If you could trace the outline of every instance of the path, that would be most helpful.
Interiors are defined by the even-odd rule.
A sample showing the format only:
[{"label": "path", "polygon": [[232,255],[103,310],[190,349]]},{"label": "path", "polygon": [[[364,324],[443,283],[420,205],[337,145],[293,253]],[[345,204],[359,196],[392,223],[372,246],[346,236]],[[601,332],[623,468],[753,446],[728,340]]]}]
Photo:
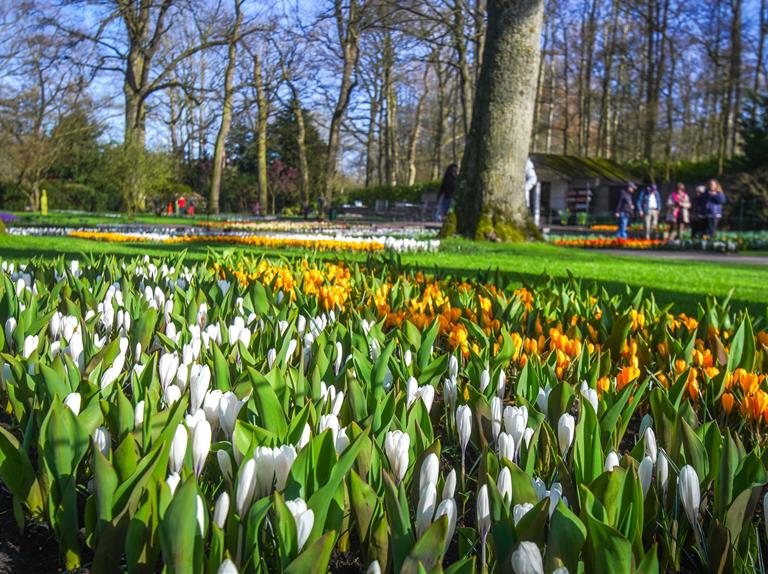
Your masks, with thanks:
[{"label": "path", "polygon": [[768,266],[768,255],[764,256],[758,255],[746,255],[693,251],[684,251],[640,250],[614,249],[601,249],[595,251],[606,254],[629,257],[639,257],[682,260],[687,261],[708,262],[712,262],[724,264],[745,265]]}]

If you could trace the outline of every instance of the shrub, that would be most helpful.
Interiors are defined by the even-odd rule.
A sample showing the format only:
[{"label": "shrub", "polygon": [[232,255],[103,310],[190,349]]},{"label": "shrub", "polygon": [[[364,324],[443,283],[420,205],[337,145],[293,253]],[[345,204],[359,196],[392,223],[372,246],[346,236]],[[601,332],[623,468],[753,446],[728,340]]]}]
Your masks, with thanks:
[{"label": "shrub", "polygon": [[342,201],[349,203],[356,201],[361,201],[366,204],[371,204],[377,200],[400,201],[405,201],[413,203],[420,203],[423,193],[437,193],[439,189],[440,185],[439,181],[417,183],[410,186],[406,185],[390,186],[383,185],[366,188],[361,188],[344,192],[341,196]]}]

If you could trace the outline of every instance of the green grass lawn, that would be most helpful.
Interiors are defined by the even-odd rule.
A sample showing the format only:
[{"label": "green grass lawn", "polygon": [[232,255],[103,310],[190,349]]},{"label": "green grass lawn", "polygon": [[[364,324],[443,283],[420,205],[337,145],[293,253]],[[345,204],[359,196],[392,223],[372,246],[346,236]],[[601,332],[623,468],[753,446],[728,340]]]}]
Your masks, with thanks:
[{"label": "green grass lawn", "polygon": [[[570,273],[585,280],[598,282],[611,292],[623,292],[627,285],[635,289],[642,287],[653,293],[660,303],[674,303],[676,308],[691,312],[708,294],[723,297],[733,288],[733,303],[759,316],[765,316],[768,299],[768,266],[749,265],[635,257],[631,254],[616,256],[593,251],[557,247],[546,244],[484,244],[455,239],[444,241],[439,254],[406,254],[401,257],[404,264],[443,274],[468,277],[499,269],[504,285],[541,282],[545,274],[562,279]],[[38,256],[51,257],[61,255],[72,257],[84,253],[161,257],[186,250],[188,260],[203,260],[211,250],[228,250],[294,257],[303,256],[304,252],[294,249],[260,250],[244,247],[198,244],[179,246],[156,243],[129,244],[111,243],[69,238],[0,236],[0,258],[26,261]],[[366,255],[355,254],[323,253],[322,257],[333,259],[364,260]]]}]

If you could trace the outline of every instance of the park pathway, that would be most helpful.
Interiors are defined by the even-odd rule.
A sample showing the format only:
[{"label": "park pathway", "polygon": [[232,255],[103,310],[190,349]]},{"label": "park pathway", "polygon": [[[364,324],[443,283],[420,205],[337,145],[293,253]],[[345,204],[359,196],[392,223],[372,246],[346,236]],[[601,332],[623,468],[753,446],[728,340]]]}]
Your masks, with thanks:
[{"label": "park pathway", "polygon": [[690,251],[671,251],[641,250],[611,249],[600,249],[599,253],[629,257],[637,257],[667,259],[702,262],[712,262],[722,264],[768,266],[768,255],[745,255]]}]

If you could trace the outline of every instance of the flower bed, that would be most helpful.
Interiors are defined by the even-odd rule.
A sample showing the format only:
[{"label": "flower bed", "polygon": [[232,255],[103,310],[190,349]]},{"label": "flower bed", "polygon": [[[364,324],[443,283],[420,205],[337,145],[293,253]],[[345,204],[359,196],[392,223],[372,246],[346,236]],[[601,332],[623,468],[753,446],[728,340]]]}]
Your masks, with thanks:
[{"label": "flower bed", "polygon": [[368,572],[473,571],[558,572],[757,571],[765,523],[757,509],[768,477],[766,462],[768,335],[764,324],[709,298],[695,317],[660,308],[650,296],[614,296],[576,280],[511,291],[492,285],[432,278],[371,261],[368,269],[339,262],[284,262],[228,256],[190,267],[181,260],[96,260],[86,265],[55,259],[18,267],[3,261],[0,280],[1,403],[9,423],[0,427],[0,479],[13,496],[16,520],[47,522],[58,541],[63,566],[70,571],[85,566],[93,572],[322,572],[351,564]]},{"label": "flower bed", "polygon": [[557,238],[551,239],[551,243],[558,246],[598,249],[610,248],[617,249],[652,249],[666,247],[668,242],[664,240],[629,239],[594,237],[588,237],[584,238]]}]

